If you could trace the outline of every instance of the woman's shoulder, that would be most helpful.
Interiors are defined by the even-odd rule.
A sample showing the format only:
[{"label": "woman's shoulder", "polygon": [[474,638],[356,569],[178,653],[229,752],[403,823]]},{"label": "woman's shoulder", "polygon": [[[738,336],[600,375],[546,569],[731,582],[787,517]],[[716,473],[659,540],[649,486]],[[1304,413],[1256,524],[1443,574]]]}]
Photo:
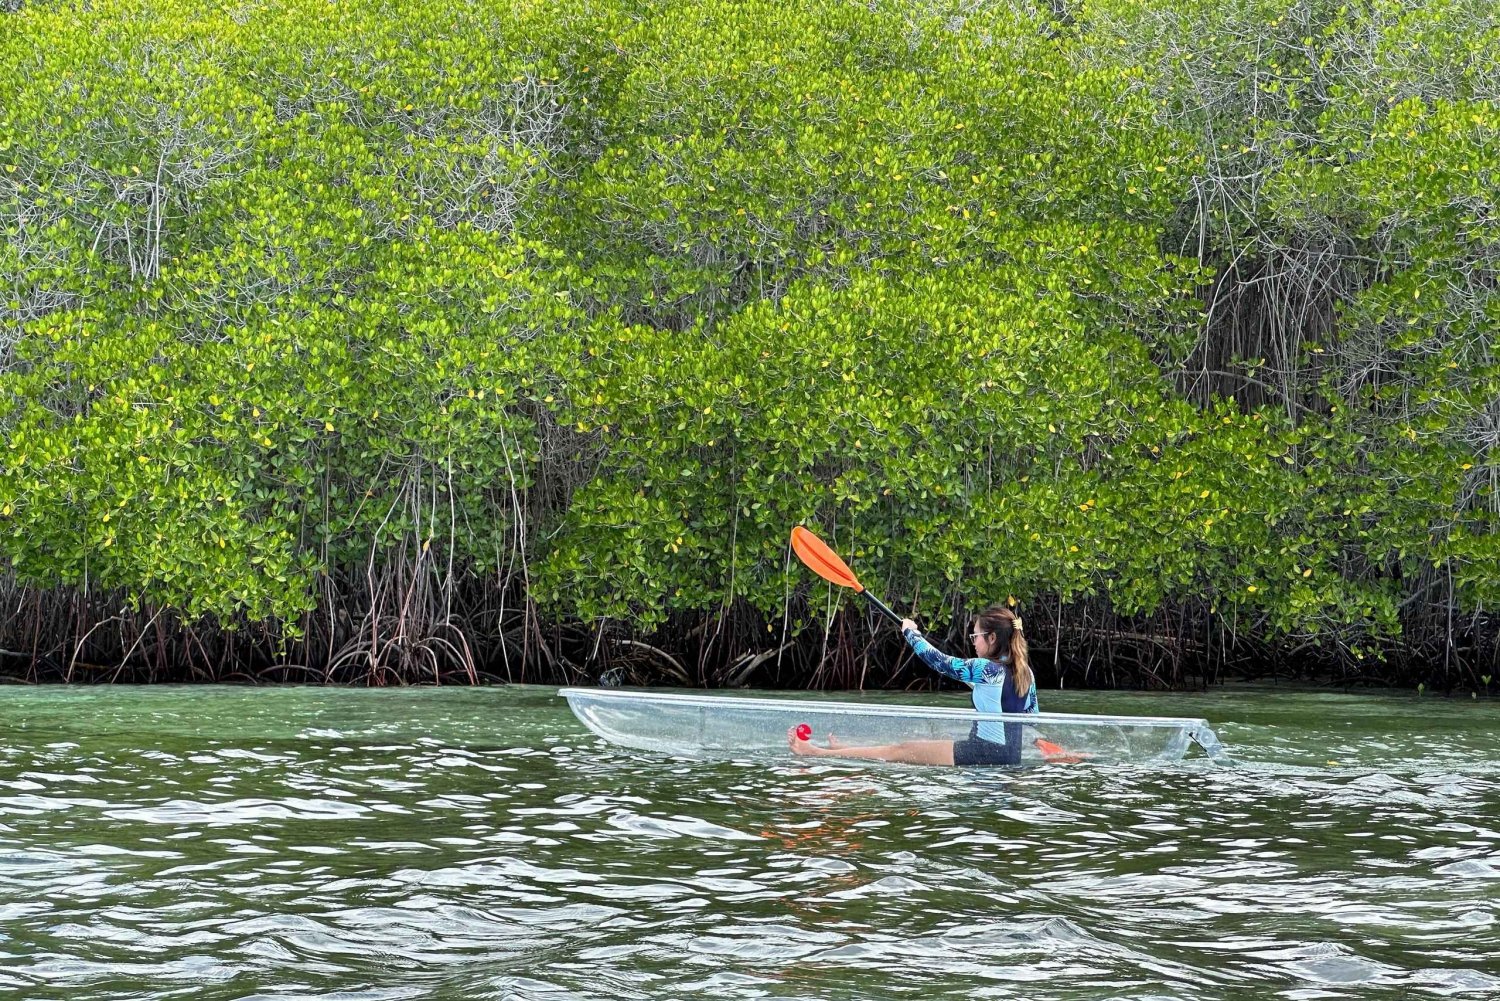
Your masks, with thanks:
[{"label": "woman's shoulder", "polygon": [[1001,685],[1007,678],[1006,663],[985,658],[969,658],[964,660],[964,665],[980,678],[980,683]]}]

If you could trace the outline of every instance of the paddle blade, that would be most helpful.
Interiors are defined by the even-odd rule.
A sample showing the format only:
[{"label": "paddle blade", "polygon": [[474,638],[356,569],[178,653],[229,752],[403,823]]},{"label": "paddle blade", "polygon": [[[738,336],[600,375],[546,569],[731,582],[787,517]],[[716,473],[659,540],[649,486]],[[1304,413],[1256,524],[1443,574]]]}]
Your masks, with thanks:
[{"label": "paddle blade", "polygon": [[1085,760],[1092,756],[1087,753],[1069,752],[1060,745],[1042,738],[1035,738],[1034,744],[1042,754],[1045,761],[1052,763],[1077,763]]},{"label": "paddle blade", "polygon": [[791,534],[791,545],[798,558],[810,569],[824,579],[837,585],[852,588],[857,593],[865,590],[854,574],[841,558],[828,547],[822,540],[802,526],[795,526]]}]

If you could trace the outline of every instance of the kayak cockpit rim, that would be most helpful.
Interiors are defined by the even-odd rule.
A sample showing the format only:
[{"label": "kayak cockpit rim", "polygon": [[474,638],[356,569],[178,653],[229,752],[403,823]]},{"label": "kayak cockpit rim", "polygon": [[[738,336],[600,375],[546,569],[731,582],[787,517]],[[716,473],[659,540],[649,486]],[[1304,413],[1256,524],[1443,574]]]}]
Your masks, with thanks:
[{"label": "kayak cockpit rim", "polygon": [[1116,723],[1138,726],[1154,726],[1190,729],[1210,726],[1205,719],[1189,718],[1061,713],[985,713],[958,707],[925,707],[906,704],[870,705],[849,702],[701,695],[620,689],[566,687],[559,689],[557,694],[572,701],[575,696],[588,699],[624,702],[659,702],[679,705],[769,711],[831,712],[848,715],[889,716],[932,719],[964,719],[985,722],[1041,722]]}]

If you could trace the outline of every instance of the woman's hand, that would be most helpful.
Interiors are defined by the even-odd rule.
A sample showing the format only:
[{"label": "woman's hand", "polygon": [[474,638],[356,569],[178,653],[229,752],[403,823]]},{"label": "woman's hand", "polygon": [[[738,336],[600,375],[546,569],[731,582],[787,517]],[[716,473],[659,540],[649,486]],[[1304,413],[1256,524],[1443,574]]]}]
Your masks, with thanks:
[{"label": "woman's hand", "polygon": [[903,618],[901,621],[901,629],[903,633],[910,631],[921,632],[915,621],[909,618]]}]

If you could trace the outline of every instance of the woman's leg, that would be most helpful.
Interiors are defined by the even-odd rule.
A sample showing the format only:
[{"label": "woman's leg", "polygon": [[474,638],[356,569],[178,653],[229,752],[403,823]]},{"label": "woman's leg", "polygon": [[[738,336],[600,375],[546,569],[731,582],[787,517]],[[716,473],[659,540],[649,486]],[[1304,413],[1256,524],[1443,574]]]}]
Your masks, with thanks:
[{"label": "woman's leg", "polygon": [[798,755],[886,761],[891,762],[934,765],[954,765],[952,741],[922,740],[883,745],[820,747],[807,740],[801,740],[796,737],[794,728],[788,731],[788,742],[791,752]]}]

